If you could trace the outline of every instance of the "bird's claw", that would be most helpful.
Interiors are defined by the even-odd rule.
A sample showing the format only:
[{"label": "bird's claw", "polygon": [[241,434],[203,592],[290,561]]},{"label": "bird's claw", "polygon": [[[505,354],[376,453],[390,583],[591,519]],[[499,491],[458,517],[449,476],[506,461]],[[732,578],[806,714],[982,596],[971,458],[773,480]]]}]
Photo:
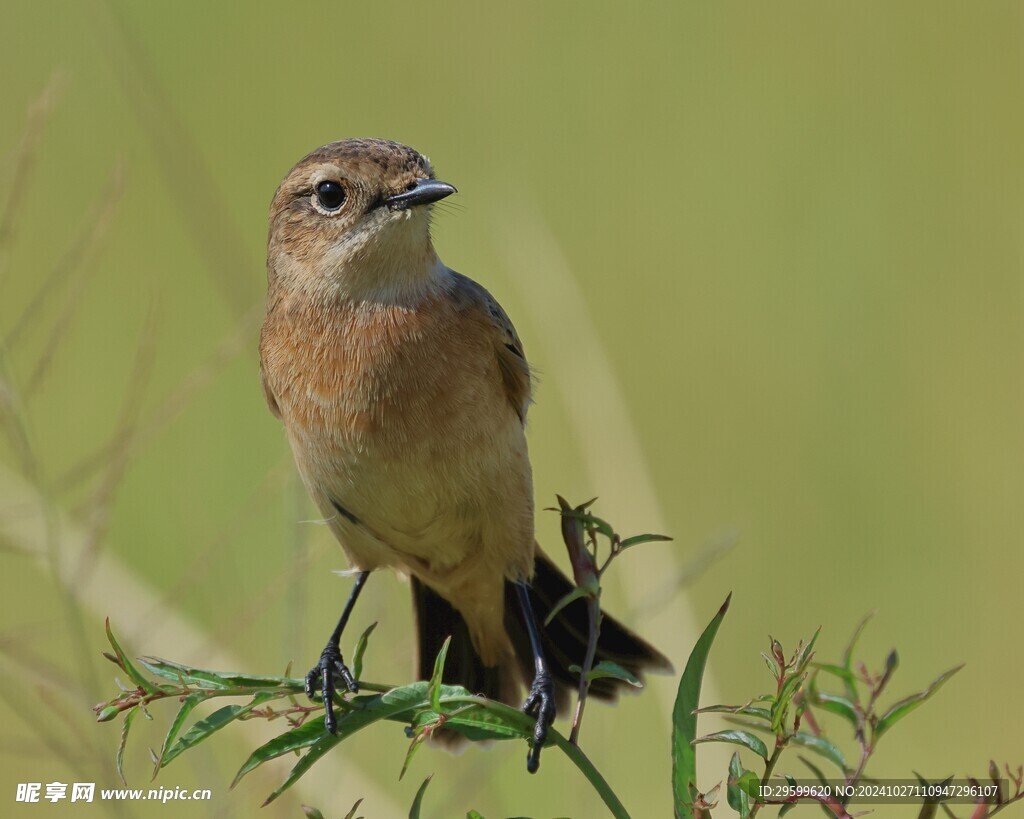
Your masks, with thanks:
[{"label": "bird's claw", "polygon": [[305,677],[305,693],[311,700],[315,699],[315,693],[320,693],[325,706],[324,725],[331,734],[337,733],[337,723],[333,708],[334,696],[336,692],[336,681],[339,677],[347,690],[356,694],[360,688],[349,670],[344,664],[340,649],[337,645],[329,644],[323,651],[317,664]]},{"label": "bird's claw", "polygon": [[556,716],[556,707],[553,682],[549,674],[544,672],[537,675],[534,679],[527,698],[522,707],[523,712],[536,719],[533,740],[527,759],[527,771],[535,774],[539,768],[539,761],[540,753],[547,740],[548,731]]}]

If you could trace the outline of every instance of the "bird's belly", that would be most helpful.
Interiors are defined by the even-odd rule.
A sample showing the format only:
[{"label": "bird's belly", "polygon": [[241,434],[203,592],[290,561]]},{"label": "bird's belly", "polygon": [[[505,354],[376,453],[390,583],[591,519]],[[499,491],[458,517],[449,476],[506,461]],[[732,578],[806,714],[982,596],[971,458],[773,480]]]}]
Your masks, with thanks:
[{"label": "bird's belly", "polygon": [[418,574],[443,574],[460,566],[494,540],[497,529],[516,533],[520,543],[532,543],[532,493],[525,439],[521,424],[507,405],[475,401],[468,395],[450,395],[438,390],[430,407],[415,399],[402,406],[340,404],[324,415],[324,425],[320,429],[294,428],[288,429],[306,484],[352,560],[359,567],[395,566]]},{"label": "bird's belly", "polygon": [[341,316],[325,335],[288,338],[289,344],[266,356],[263,364],[305,483],[355,566],[366,569],[389,565],[417,573],[421,578],[435,579],[484,552],[510,575],[521,576],[532,566],[533,520],[532,484],[523,424],[505,389],[491,339],[481,328],[442,300],[431,310],[389,312],[381,321]]}]

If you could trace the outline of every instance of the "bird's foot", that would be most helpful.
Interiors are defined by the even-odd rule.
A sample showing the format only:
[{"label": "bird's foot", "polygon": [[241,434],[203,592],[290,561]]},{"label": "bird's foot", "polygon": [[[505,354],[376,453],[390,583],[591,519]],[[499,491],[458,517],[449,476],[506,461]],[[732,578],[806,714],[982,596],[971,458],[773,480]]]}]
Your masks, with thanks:
[{"label": "bird's foot", "polygon": [[325,716],[324,723],[327,730],[332,734],[337,733],[337,723],[333,708],[334,696],[337,689],[336,684],[339,678],[349,692],[355,693],[359,690],[357,682],[345,665],[338,645],[332,643],[327,645],[321,655],[317,664],[305,677],[305,693],[312,700],[316,691],[320,693],[325,706]]},{"label": "bird's foot", "polygon": [[548,672],[542,672],[535,677],[531,685],[528,697],[522,707],[523,712],[536,719],[533,740],[527,759],[527,770],[531,773],[536,773],[539,768],[539,761],[540,753],[547,740],[548,731],[556,716],[556,708],[553,682]]}]

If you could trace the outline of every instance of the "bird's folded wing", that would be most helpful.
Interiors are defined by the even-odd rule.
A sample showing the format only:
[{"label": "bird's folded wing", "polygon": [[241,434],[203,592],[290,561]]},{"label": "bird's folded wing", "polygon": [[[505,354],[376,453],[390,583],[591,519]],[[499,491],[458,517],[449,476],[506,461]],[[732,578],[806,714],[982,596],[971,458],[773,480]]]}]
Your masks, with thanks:
[{"label": "bird's folded wing", "polygon": [[454,272],[455,289],[454,296],[458,305],[463,309],[474,312],[493,329],[494,348],[500,374],[510,403],[524,424],[532,392],[532,376],[521,342],[513,324],[501,306],[485,288],[468,277]]}]

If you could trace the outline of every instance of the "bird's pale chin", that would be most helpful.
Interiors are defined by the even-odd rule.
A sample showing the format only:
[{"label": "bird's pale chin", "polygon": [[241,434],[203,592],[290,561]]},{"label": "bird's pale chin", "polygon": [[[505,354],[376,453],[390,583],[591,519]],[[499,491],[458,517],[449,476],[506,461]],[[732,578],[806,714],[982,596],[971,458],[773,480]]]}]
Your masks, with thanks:
[{"label": "bird's pale chin", "polygon": [[323,268],[332,285],[340,295],[350,299],[399,304],[414,304],[434,279],[439,262],[430,239],[428,207],[416,207],[392,211],[381,209],[326,250],[323,261]]}]

